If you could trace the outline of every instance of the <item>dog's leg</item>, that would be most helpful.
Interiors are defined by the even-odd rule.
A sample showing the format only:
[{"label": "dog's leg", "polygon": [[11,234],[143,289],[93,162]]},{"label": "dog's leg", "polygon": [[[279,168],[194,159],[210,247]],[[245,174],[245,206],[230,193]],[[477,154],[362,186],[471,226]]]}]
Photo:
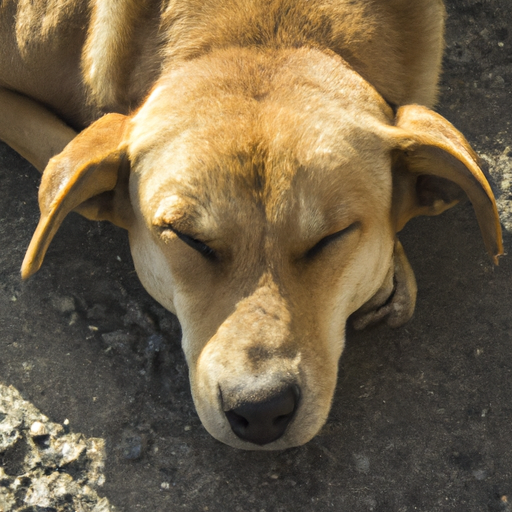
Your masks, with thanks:
[{"label": "dog's leg", "polygon": [[408,321],[414,312],[417,290],[415,276],[400,242],[396,239],[394,253],[394,261],[381,288],[374,297],[357,311],[352,318],[354,328],[360,330],[370,325],[383,321],[391,327],[399,327]]},{"label": "dog's leg", "polygon": [[38,103],[24,96],[0,87],[0,138],[38,169],[42,173],[51,157],[61,152],[68,143],[76,136],[76,132],[68,126],[54,114]]}]

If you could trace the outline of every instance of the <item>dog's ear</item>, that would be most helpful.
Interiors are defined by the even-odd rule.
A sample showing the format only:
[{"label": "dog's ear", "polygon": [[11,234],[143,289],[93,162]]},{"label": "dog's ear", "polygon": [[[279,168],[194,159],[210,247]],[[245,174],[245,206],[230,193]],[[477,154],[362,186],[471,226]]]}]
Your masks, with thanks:
[{"label": "dog's ear", "polygon": [[395,152],[394,165],[394,189],[393,206],[397,232],[413,217],[420,215],[436,215],[455,205],[467,194],[474,208],[486,248],[496,264],[499,256],[503,254],[502,233],[494,195],[488,182],[479,165],[479,159],[462,134],[441,116],[425,107],[417,105],[405,105],[397,111],[395,126],[391,130]]},{"label": "dog's ear", "polygon": [[44,171],[39,191],[39,202],[41,217],[24,259],[21,272],[23,278],[29,277],[40,268],[48,246],[67,214],[74,210],[92,220],[108,220],[126,229],[130,223],[131,211],[128,195],[129,164],[125,152],[124,136],[128,118],[119,114],[109,114],[104,116],[74,138],[61,153],[52,158]]}]

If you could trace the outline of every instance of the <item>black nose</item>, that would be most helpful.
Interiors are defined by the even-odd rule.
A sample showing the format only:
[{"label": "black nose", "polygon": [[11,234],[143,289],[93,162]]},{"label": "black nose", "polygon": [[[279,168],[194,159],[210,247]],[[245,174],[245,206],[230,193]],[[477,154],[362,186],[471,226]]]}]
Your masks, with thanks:
[{"label": "black nose", "polygon": [[226,412],[225,413],[233,431],[237,436],[243,440],[259,445],[264,445],[279,439],[284,433],[288,425],[292,419],[297,409],[300,393],[299,387],[295,385],[291,385],[281,390],[270,397],[262,401],[247,401],[235,408]]}]

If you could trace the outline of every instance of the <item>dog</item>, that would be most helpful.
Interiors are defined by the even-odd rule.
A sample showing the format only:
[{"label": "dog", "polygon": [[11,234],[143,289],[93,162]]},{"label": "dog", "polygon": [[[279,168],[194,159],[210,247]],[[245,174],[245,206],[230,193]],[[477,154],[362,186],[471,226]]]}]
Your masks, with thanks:
[{"label": "dog", "polygon": [[0,137],[43,173],[39,194],[41,217],[22,266],[23,279],[38,271],[49,243],[66,215],[74,210],[92,220],[107,220],[127,230],[136,271],[147,292],[179,318],[194,402],[204,427],[217,439],[239,449],[272,450],[301,445],[311,439],[325,423],[336,384],[338,361],[343,351],[346,321],[351,314],[357,329],[380,320],[395,328],[412,317],[417,283],[396,233],[414,216],[440,214],[467,196],[473,205],[487,251],[495,263],[504,250],[494,195],[469,143],[448,121],[434,112],[443,48],[445,10],[441,0],[43,0],[4,0],[0,6]]}]

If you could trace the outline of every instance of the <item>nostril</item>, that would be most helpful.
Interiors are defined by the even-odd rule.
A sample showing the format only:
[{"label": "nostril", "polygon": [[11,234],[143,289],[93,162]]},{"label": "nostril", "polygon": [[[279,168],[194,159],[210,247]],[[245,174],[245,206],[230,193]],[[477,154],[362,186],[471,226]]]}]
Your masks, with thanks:
[{"label": "nostril", "polygon": [[233,429],[235,427],[239,429],[244,429],[248,427],[249,423],[247,419],[232,410],[225,412],[225,413]]},{"label": "nostril", "polygon": [[267,444],[280,438],[295,415],[299,401],[300,391],[297,385],[291,385],[280,390],[263,400],[242,402],[237,408],[224,412],[234,433],[241,439],[260,445]]},{"label": "nostril", "polygon": [[290,413],[288,414],[282,415],[277,417],[273,422],[274,425],[278,425],[283,422],[287,422],[289,419]]}]

